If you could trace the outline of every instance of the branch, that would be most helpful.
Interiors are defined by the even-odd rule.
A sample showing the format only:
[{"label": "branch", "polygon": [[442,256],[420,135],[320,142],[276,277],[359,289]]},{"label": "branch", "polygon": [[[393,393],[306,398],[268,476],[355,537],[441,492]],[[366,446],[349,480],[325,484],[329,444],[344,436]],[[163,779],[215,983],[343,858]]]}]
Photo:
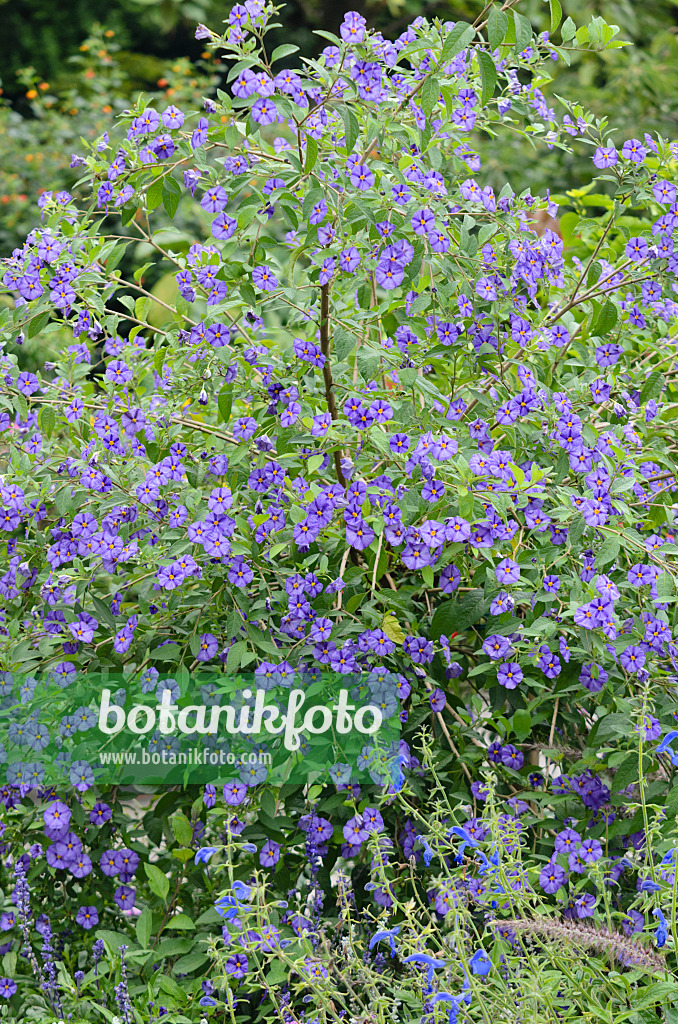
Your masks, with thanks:
[{"label": "branch", "polygon": [[[329,284],[321,285],[320,316],[320,335],[321,351],[324,357],[323,374],[327,404],[332,420],[336,421],[338,417],[334,392],[334,387],[329,354],[330,345],[329,326]],[[338,481],[342,487],[346,488],[346,481],[341,466],[341,457],[339,449],[335,449],[334,458],[336,473]]]}]

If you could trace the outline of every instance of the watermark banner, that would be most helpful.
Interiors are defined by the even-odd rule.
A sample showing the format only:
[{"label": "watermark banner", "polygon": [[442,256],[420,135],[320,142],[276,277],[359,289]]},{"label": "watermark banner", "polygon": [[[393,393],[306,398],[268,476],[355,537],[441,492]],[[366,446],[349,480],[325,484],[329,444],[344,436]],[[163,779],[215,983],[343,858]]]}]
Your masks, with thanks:
[{"label": "watermark banner", "polygon": [[263,672],[233,676],[221,673],[179,671],[176,678],[161,678],[153,668],[132,679],[108,673],[77,675],[64,664],[38,676],[2,675],[0,718],[0,775],[14,788],[69,783],[83,790],[95,785],[243,784],[247,786],[315,781],[397,783],[400,778],[400,719],[397,692],[400,676],[379,669],[349,675],[308,670],[297,672],[286,666],[267,666]]}]

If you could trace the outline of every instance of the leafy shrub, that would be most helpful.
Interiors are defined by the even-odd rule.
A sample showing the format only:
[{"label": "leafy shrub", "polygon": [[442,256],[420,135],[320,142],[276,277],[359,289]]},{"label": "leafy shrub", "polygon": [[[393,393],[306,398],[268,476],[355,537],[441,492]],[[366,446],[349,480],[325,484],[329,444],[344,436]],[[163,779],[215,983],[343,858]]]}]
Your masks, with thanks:
[{"label": "leafy shrub", "polygon": [[[263,40],[277,9],[251,1],[232,10],[222,37],[199,25],[198,36],[231,60],[230,89],[196,111],[138,105],[82,157],[92,200],[44,193],[41,223],[4,267],[15,308],[4,311],[2,524],[6,532],[2,659],[9,782],[3,789],[6,893],[3,995],[15,1020],[169,1020],[397,1021],[516,1020],[649,1021],[676,1000],[675,690],[672,390],[676,207],[675,145],[648,136],[616,148],[608,125],[573,107],[559,123],[545,100],[543,66],[564,51],[548,39],[534,39],[524,16],[492,6],[474,25],[417,21],[390,44],[350,13],[319,59],[288,72],[289,45],[268,54]],[[178,785],[161,793],[100,785],[95,678],[106,671],[124,679],[114,699],[122,709],[160,685],[189,700],[200,667],[225,684],[244,670],[311,688],[322,670],[400,713],[399,769],[385,786],[315,762],[306,783],[271,784],[244,771],[223,788]],[[547,201],[482,185],[471,132],[516,133],[538,145],[590,147],[599,177],[598,210],[570,225],[576,248],[531,230],[531,216]],[[26,716],[38,683],[77,697],[92,764],[72,760],[74,722],[59,722],[68,786],[38,763],[53,702]],[[23,336],[44,339],[67,328],[75,338],[38,373],[18,369],[16,344]],[[614,46],[614,31],[601,24],[595,46]],[[147,275],[169,289],[152,295]]]}]

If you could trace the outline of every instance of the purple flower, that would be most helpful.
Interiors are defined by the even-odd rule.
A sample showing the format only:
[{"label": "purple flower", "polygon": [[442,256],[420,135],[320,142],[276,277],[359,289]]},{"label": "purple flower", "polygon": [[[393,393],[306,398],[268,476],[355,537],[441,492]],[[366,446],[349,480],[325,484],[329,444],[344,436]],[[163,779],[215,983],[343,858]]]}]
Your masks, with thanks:
[{"label": "purple flower", "polygon": [[591,839],[587,838],[581,843],[580,850],[582,856],[587,863],[593,863],[602,857],[603,853],[600,842],[596,839]]},{"label": "purple flower", "polygon": [[134,889],[126,885],[121,885],[116,890],[114,894],[114,900],[122,910],[127,911],[132,909],[135,904],[136,894]]},{"label": "purple flower", "polygon": [[228,201],[228,196],[224,188],[218,185],[212,187],[206,191],[201,200],[201,207],[211,213],[219,213],[224,209]]},{"label": "purple flower", "polygon": [[513,744],[507,744],[502,749],[502,763],[507,767],[518,771],[522,766],[524,762],[524,755]]},{"label": "purple flower", "polygon": [[27,396],[31,395],[40,389],[40,384],[36,375],[27,371],[24,371],[17,376],[16,385],[17,389],[23,394]]},{"label": "purple flower", "polygon": [[424,664],[433,661],[433,643],[423,637],[407,637],[403,643],[403,649],[410,657],[415,664]]},{"label": "purple flower", "polygon": [[550,679],[554,678],[560,674],[561,668],[560,662],[558,656],[551,653],[550,649],[546,644],[539,648],[541,656],[537,662],[537,667],[541,669],[545,676]]},{"label": "purple flower", "polygon": [[365,191],[372,187],[375,180],[373,172],[367,164],[356,164],[351,167],[349,174],[350,181],[353,186],[360,191]]},{"label": "purple flower", "polygon": [[247,787],[244,782],[238,780],[234,780],[225,784],[223,788],[223,794],[226,804],[230,806],[239,806],[247,797]]},{"label": "purple flower", "polygon": [[567,877],[565,870],[556,862],[552,860],[547,863],[542,869],[539,876],[539,883],[543,891],[549,894],[554,894],[565,884]]},{"label": "purple flower", "polygon": [[520,568],[516,562],[508,558],[504,558],[495,569],[495,575],[499,583],[506,584],[517,583],[520,579]]},{"label": "purple flower", "polygon": [[184,115],[175,105],[171,105],[162,112],[161,117],[163,125],[168,128],[173,129],[180,128],[184,122]]},{"label": "purple flower", "polygon": [[101,825],[111,819],[112,815],[112,810],[106,803],[100,802],[94,803],[94,805],[89,815],[89,820],[92,825]]},{"label": "purple flower", "polygon": [[509,640],[505,637],[493,634],[485,638],[482,647],[483,651],[489,656],[491,660],[499,660],[507,654],[511,645]]},{"label": "purple flower", "polygon": [[102,871],[107,876],[112,877],[119,874],[120,868],[119,864],[116,858],[116,851],[109,849],[104,852],[101,856],[99,864]]},{"label": "purple flower", "polygon": [[70,823],[71,817],[71,811],[65,803],[57,800],[44,810],[43,815],[43,819],[46,827],[56,832],[66,832]]},{"label": "purple flower", "polygon": [[366,22],[365,18],[356,12],[351,11],[345,14],[343,22],[340,27],[340,34],[342,39],[348,43],[361,43],[365,36]]},{"label": "purple flower", "polygon": [[252,118],[260,124],[265,125],[269,125],[277,122],[278,118],[278,114],[276,106],[272,99],[266,98],[260,98],[252,105],[251,112]]},{"label": "purple flower", "polygon": [[581,837],[573,828],[567,828],[556,835],[554,844],[556,853],[568,853],[572,850],[578,848],[581,842]]},{"label": "purple flower", "polygon": [[281,848],[279,844],[272,840],[268,840],[262,847],[260,852],[259,859],[261,866],[266,867],[274,867],[279,861],[281,853]]},{"label": "purple flower", "polygon": [[108,364],[106,371],[106,379],[118,384],[127,384],[132,380],[133,372],[129,366],[124,361],[118,360],[114,360]]},{"label": "purple flower", "polygon": [[98,912],[94,906],[81,906],[78,910],[76,916],[76,923],[86,930],[90,930],[98,925],[99,921]]},{"label": "purple flower", "polygon": [[630,645],[619,656],[620,663],[626,672],[633,673],[637,673],[645,665],[645,652],[639,645]]},{"label": "purple flower", "polygon": [[271,270],[264,265],[255,267],[252,273],[252,282],[258,288],[265,291],[272,291],[276,289],[278,285],[277,279]]},{"label": "purple flower", "polygon": [[600,169],[608,168],[617,164],[618,160],[617,152],[614,146],[607,147],[609,148],[601,147],[597,148],[593,158],[593,162],[596,167]]},{"label": "purple flower", "polygon": [[635,139],[630,139],[623,144],[622,151],[622,157],[633,163],[639,164],[643,162],[647,154],[647,148],[643,146],[639,140]]},{"label": "purple flower", "polygon": [[501,664],[498,668],[497,679],[498,683],[508,689],[515,689],[523,679],[523,674],[519,664],[511,662]]},{"label": "purple flower", "polygon": [[199,648],[195,658],[199,661],[207,661],[216,656],[219,649],[219,641],[212,633],[203,633],[198,638],[198,642]]},{"label": "purple flower", "polygon": [[226,972],[237,980],[243,979],[247,975],[249,968],[248,959],[243,953],[237,953],[232,955],[226,960],[224,965]]},{"label": "purple flower", "polygon": [[439,688],[435,688],[429,695],[429,700],[431,708],[434,712],[440,712],[446,707],[446,697],[444,691]]}]

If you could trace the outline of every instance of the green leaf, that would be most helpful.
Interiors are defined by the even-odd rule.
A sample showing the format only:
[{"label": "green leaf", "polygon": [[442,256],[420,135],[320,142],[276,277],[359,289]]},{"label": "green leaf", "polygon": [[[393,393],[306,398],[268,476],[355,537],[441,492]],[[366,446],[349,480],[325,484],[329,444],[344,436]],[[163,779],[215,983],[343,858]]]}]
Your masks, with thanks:
[{"label": "green leaf", "polygon": [[346,106],[342,106],[339,111],[344,124],[345,134],[345,148],[350,154],[360,133],[360,126],[357,118],[353,112]]},{"label": "green leaf", "polygon": [[561,37],[564,44],[568,42],[576,35],[576,26],[573,20],[568,16],[561,29]]},{"label": "green leaf", "polygon": [[226,385],[221,390],[218,397],[218,408],[219,418],[225,423],[229,422],[233,400],[233,387],[230,385]]},{"label": "green leaf", "polygon": [[3,955],[2,964],[5,975],[12,978],[16,970],[17,956],[17,952],[11,951]]},{"label": "green leaf", "polygon": [[475,589],[469,592],[442,603],[437,608],[431,625],[430,638],[437,639],[443,634],[448,636],[454,632],[461,632],[480,620],[487,610],[489,603],[481,589]]},{"label": "green leaf", "polygon": [[529,734],[531,729],[531,715],[526,709],[519,709],[513,714],[512,724],[513,730],[520,742],[523,742]]},{"label": "green leaf", "polygon": [[168,175],[162,179],[162,202],[166,212],[171,220],[175,216],[181,196],[181,188],[174,178]]},{"label": "green leaf", "polygon": [[313,169],[318,158],[318,147],[316,141],[310,136],[306,136],[306,155],[304,167],[305,174],[307,174]]},{"label": "green leaf", "polygon": [[206,954],[194,952],[180,958],[173,966],[172,970],[176,975],[187,974],[203,966],[209,959]]},{"label": "green leaf", "polygon": [[116,246],[105,260],[105,265],[107,273],[110,273],[117,268],[126,250],[129,243],[125,242]]},{"label": "green leaf", "polygon": [[656,582],[657,588],[657,597],[662,601],[673,596],[674,590],[673,580],[671,574],[666,571],[662,571],[658,577]]},{"label": "green leaf", "polygon": [[608,299],[602,307],[594,324],[592,325],[590,333],[595,336],[604,336],[614,329],[617,323],[618,317],[618,309],[615,303]]},{"label": "green leaf", "polygon": [[44,329],[48,322],[50,317],[50,312],[46,312],[34,317],[30,320],[27,333],[29,339],[31,339],[39,334]]},{"label": "green leaf", "polygon": [[178,644],[170,642],[162,645],[156,648],[149,653],[151,658],[163,661],[178,661],[180,657],[181,651]]},{"label": "green leaf", "polygon": [[439,83],[434,76],[430,76],[424,82],[420,95],[420,104],[424,114],[428,119],[439,99],[440,93]]},{"label": "green leaf", "polygon": [[551,15],[550,34],[553,35],[557,29],[562,18],[562,9],[560,0],[549,0],[550,10]]},{"label": "green leaf", "polygon": [[137,940],[142,949],[147,949],[152,933],[152,922],[153,916],[150,908],[145,908],[137,920],[136,927],[136,932]]},{"label": "green leaf", "polygon": [[335,328],[333,334],[333,341],[334,353],[337,360],[341,362],[345,360],[355,346],[357,342],[356,336],[341,328]]},{"label": "green leaf", "polygon": [[190,847],[193,841],[194,836],[194,832],[189,820],[183,813],[177,812],[171,820],[172,829],[175,836],[180,845],[184,847]]},{"label": "green leaf", "polygon": [[149,886],[152,892],[164,901],[168,895],[170,883],[166,875],[154,864],[144,862],[144,869],[149,882]]},{"label": "green leaf", "polygon": [[39,419],[42,432],[48,437],[52,436],[56,420],[56,415],[54,409],[50,406],[46,406],[41,410]]},{"label": "green leaf", "polygon": [[168,995],[180,1005],[185,1005],[188,999],[188,995],[172,978],[165,974],[161,974],[158,983],[161,991]]},{"label": "green leaf", "polygon": [[101,938],[110,949],[113,954],[117,954],[120,946],[125,945],[129,946],[129,937],[127,934],[105,929],[98,929],[95,933],[96,938]]},{"label": "green leaf", "polygon": [[448,34],[445,40],[442,50],[439,63],[443,67],[470,44],[476,33],[475,27],[459,20]]},{"label": "green leaf", "polygon": [[246,641],[238,641],[228,649],[226,668],[226,673],[230,675],[236,672],[240,666],[242,656],[247,652],[247,645]]},{"label": "green leaf", "polygon": [[271,63],[273,63],[299,51],[299,47],[292,44],[283,44],[275,48],[271,56]]},{"label": "green leaf", "polygon": [[139,208],[134,204],[129,203],[124,205],[121,211],[121,221],[123,227],[127,226],[134,218]]},{"label": "green leaf", "polygon": [[387,613],[384,617],[381,624],[381,628],[391,641],[397,644],[402,644],[406,637],[406,635],[396,617],[391,613]]},{"label": "green leaf", "polygon": [[628,755],[618,767],[615,773],[611,789],[611,793],[616,793],[630,785],[638,781],[638,771],[639,767],[638,758],[638,754],[634,752]]},{"label": "green leaf", "polygon": [[146,199],[147,209],[151,211],[157,208],[163,201],[163,178],[158,178],[151,184],[146,193]]},{"label": "green leaf", "polygon": [[661,396],[665,383],[665,378],[664,374],[658,371],[653,371],[648,377],[641,391],[640,398],[640,404],[641,406],[653,399],[657,399]]},{"label": "green leaf", "polygon": [[515,52],[520,53],[528,46],[532,39],[532,25],[528,18],[514,11],[514,19],[516,40],[515,45]]},{"label": "green leaf", "polygon": [[316,204],[325,199],[325,194],[322,188],[315,187],[306,192],[302,205],[302,209],[301,213],[302,219],[307,219],[312,209]]},{"label": "green leaf", "polygon": [[286,965],[277,958],[273,962],[266,975],[266,981],[269,987],[273,988],[285,984],[289,976],[289,971]]},{"label": "green leaf", "polygon": [[487,29],[490,48],[495,49],[501,45],[507,32],[509,25],[509,20],[507,14],[498,7],[493,6],[489,12]]},{"label": "green leaf", "polygon": [[112,629],[116,629],[116,621],[108,606],[99,598],[93,595],[92,594],[91,599],[97,618],[100,622],[103,622]]},{"label": "green leaf", "polygon": [[595,563],[596,570],[601,570],[615,561],[619,553],[620,547],[620,543],[619,538],[613,535],[607,537],[601,546],[596,556]]},{"label": "green leaf", "polygon": [[187,915],[183,913],[179,913],[170,919],[165,926],[167,928],[181,930],[195,930],[195,925],[192,919]]},{"label": "green leaf", "polygon": [[596,740],[606,739],[611,739],[614,737],[624,737],[628,736],[631,730],[631,723],[630,718],[627,714],[619,713],[613,713],[607,715],[601,719],[597,725]]},{"label": "green leaf", "polygon": [[480,70],[482,87],[481,100],[481,105],[485,106],[488,101],[492,98],[497,80],[497,72],[494,62],[489,54],[482,50],[478,50],[476,54]]}]

